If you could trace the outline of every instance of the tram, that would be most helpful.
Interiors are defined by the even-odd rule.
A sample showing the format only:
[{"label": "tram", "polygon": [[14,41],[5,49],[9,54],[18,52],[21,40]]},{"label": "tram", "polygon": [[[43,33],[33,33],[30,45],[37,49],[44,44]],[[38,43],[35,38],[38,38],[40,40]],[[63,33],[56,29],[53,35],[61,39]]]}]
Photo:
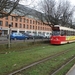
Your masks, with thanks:
[{"label": "tram", "polygon": [[63,44],[68,43],[75,42],[75,30],[71,28],[67,27],[59,26],[60,25],[56,25],[52,27],[52,36],[50,38],[50,43],[53,44]]}]

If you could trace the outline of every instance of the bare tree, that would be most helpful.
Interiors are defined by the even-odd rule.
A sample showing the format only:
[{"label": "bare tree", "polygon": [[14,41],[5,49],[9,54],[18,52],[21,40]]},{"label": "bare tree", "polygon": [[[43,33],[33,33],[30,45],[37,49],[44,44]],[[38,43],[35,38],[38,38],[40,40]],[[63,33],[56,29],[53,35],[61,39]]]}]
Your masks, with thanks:
[{"label": "bare tree", "polygon": [[[12,16],[11,14],[12,13],[12,14],[15,14],[15,16],[12,17],[23,17],[23,16],[29,15],[33,11],[31,8],[27,8],[32,5],[35,1],[33,0],[30,1],[30,3],[28,2],[29,0],[0,0],[0,18],[4,17],[9,16],[9,15]],[[23,3],[23,5],[22,4],[20,4],[21,1]],[[24,3],[23,3],[24,2]]]},{"label": "bare tree", "polygon": [[52,24],[53,23],[53,19],[52,21],[54,15],[53,10],[54,12],[55,5],[55,1],[53,0],[44,0],[44,2],[42,2],[42,8],[44,13],[44,17],[43,21],[45,19],[46,20],[49,25],[51,21]]},{"label": "bare tree", "polygon": [[63,3],[62,11],[61,20],[61,24],[64,25],[68,26],[71,25],[72,20],[74,11],[75,11],[75,6],[72,7],[68,1],[64,2]]},{"label": "bare tree", "polygon": [[[74,5],[73,7],[71,6],[69,1],[62,1],[64,0],[57,2],[54,0],[43,0],[41,3],[41,10],[43,13],[44,20],[42,17],[42,21],[44,22],[45,20],[48,24],[48,25],[55,24],[53,25],[58,24],[65,25],[70,23],[75,9]],[[51,24],[50,23],[51,21]]]},{"label": "bare tree", "polygon": [[0,0],[0,17],[2,17],[9,16],[12,12],[17,6],[18,5],[20,0]]},{"label": "bare tree", "polygon": [[[23,5],[19,4],[16,8],[15,12],[16,12],[17,15],[18,13],[18,17],[26,16],[31,15],[35,12],[37,11],[33,9],[35,9],[35,4],[34,6],[35,0],[23,0],[24,2],[24,4]],[[29,1],[30,1],[30,2],[29,3]]]}]

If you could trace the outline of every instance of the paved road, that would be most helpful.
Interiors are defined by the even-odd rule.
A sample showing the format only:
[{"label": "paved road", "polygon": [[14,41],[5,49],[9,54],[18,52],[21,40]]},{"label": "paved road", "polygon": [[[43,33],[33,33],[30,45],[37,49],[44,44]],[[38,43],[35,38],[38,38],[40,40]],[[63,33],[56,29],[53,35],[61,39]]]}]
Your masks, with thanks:
[{"label": "paved road", "polygon": [[5,40],[7,40],[7,37],[5,36],[0,36],[0,41]]},{"label": "paved road", "polygon": [[75,75],[75,65],[74,65],[66,75]]},{"label": "paved road", "polygon": [[[28,42],[41,41],[45,41],[50,39],[34,39],[36,40],[32,39],[28,39],[30,40],[11,40],[11,43],[18,42]],[[8,41],[7,37],[1,37],[0,35],[0,44],[7,44],[8,42]]]}]

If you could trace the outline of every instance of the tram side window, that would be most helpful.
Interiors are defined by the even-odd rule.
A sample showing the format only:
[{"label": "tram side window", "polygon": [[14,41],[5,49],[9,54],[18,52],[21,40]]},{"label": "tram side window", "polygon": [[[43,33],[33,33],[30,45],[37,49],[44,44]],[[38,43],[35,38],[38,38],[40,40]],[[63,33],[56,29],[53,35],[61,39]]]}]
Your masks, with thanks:
[{"label": "tram side window", "polygon": [[66,34],[68,37],[69,35],[69,31],[67,29]]},{"label": "tram side window", "polygon": [[65,30],[61,30],[61,36],[71,36],[75,35],[75,31]]},{"label": "tram side window", "polygon": [[67,35],[67,34],[65,30],[61,30],[61,36]]},{"label": "tram side window", "polygon": [[68,31],[68,36],[72,35],[71,34],[71,31]]},{"label": "tram side window", "polygon": [[72,35],[71,31],[68,31],[67,29],[66,34],[67,36],[71,36]]},{"label": "tram side window", "polygon": [[72,35],[74,35],[74,31],[72,31]]},{"label": "tram side window", "polygon": [[73,33],[71,30],[71,35],[72,37]]},{"label": "tram side window", "polygon": [[70,31],[70,37],[72,35],[72,31]]},{"label": "tram side window", "polygon": [[63,36],[63,30],[61,30],[61,36]]},{"label": "tram side window", "polygon": [[74,34],[75,36],[75,31]]},{"label": "tram side window", "polygon": [[71,31],[68,31],[68,35],[70,36],[75,35],[75,32]]}]

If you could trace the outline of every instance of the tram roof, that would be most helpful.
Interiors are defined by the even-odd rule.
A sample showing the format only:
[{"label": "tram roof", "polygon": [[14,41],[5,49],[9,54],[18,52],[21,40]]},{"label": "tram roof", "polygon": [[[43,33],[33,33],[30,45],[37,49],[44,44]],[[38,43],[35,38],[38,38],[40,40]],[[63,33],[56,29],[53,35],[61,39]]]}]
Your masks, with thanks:
[{"label": "tram roof", "polygon": [[71,31],[75,31],[75,30],[69,27],[62,26],[58,25],[55,25],[55,27],[60,27],[60,30],[66,30]]}]

